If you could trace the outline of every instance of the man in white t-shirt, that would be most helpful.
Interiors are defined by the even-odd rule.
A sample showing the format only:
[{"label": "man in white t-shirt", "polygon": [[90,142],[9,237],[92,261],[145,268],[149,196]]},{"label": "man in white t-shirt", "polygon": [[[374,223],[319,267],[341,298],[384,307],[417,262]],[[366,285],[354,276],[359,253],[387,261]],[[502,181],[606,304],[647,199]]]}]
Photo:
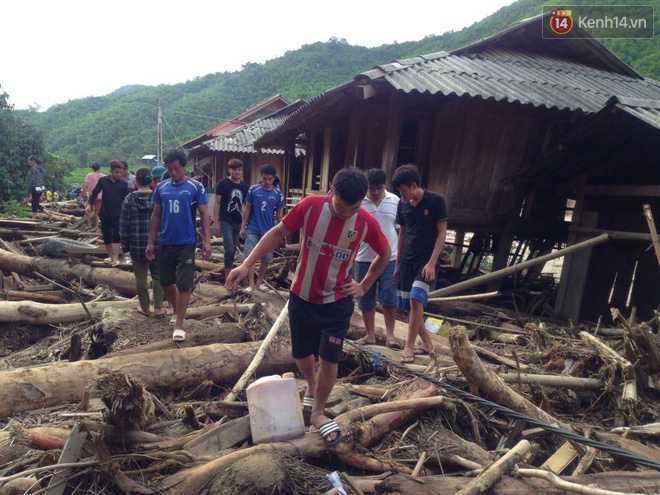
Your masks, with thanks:
[{"label": "man in white t-shirt", "polygon": [[[381,168],[373,168],[367,172],[368,186],[366,197],[362,200],[362,207],[377,220],[387,240],[392,253],[389,263],[377,280],[365,294],[358,299],[358,305],[362,312],[366,332],[366,336],[356,342],[365,345],[376,344],[375,329],[376,295],[382,307],[385,320],[387,339],[387,346],[395,348],[402,348],[402,342],[395,339],[393,332],[396,319],[397,305],[397,283],[394,277],[394,269],[397,251],[398,229],[396,222],[397,206],[399,202],[399,198],[385,189],[387,178],[386,174]],[[366,243],[362,243],[357,254],[354,270],[354,275],[357,282],[361,281],[366,274],[376,254]]]}]

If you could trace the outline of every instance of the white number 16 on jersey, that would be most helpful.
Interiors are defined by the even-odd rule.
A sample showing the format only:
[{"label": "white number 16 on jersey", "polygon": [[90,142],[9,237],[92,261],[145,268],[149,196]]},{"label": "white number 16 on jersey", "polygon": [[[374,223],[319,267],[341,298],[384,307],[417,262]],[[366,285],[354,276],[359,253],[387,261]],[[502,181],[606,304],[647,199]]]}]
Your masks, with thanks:
[{"label": "white number 16 on jersey", "polygon": [[179,200],[177,199],[175,200],[169,200],[169,213],[177,213],[180,211],[180,207]]}]

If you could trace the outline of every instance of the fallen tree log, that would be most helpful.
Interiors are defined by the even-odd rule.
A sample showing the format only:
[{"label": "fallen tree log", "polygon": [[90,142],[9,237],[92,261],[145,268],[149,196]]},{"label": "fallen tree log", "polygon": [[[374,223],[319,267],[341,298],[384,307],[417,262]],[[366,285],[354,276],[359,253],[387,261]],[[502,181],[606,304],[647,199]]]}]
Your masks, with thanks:
[{"label": "fallen tree log", "polygon": [[[88,316],[80,303],[60,304],[50,304],[31,302],[27,303],[23,301],[0,301],[0,323],[25,323],[35,325],[64,324],[87,320]],[[115,301],[102,301],[85,303],[93,317],[100,317],[105,309],[110,307],[121,309],[136,308],[137,300],[119,300]]]},{"label": "fallen tree log", "polygon": [[[81,399],[88,385],[96,380],[101,373],[117,370],[139,380],[150,389],[178,390],[184,388],[193,388],[206,379],[217,383],[233,382],[240,376],[251,361],[261,342],[252,342],[239,344],[221,344],[112,357],[100,360],[59,363],[0,372],[0,387],[4,398],[0,403],[0,417],[6,417],[21,411],[51,406]],[[270,346],[259,371],[264,374],[295,370],[295,365],[290,355],[291,351],[290,344],[282,342],[277,345]]]},{"label": "fallen tree log", "polygon": [[561,422],[533,404],[509,387],[493,372],[484,367],[468,339],[465,327],[461,326],[455,326],[450,331],[449,339],[454,360],[474,391],[480,390],[484,396],[499,404],[550,424],[556,424],[562,428],[572,431],[572,427],[568,424]]},{"label": "fallen tree log", "polygon": [[[660,489],[660,473],[655,471],[635,472],[625,472],[621,471],[566,477],[561,477],[562,480],[581,485],[585,487],[595,485],[603,489],[622,492],[622,495],[634,492],[639,493],[653,493]],[[465,477],[429,476],[423,478],[423,483],[416,479],[403,475],[394,475],[377,484],[375,493],[380,494],[403,495],[426,495],[453,494],[460,490],[466,483]],[[527,495],[535,493],[546,495],[566,495],[567,492],[563,489],[553,487],[549,481],[533,478],[518,479],[507,475],[490,490],[489,495]]]},{"label": "fallen tree log", "polygon": [[[27,300],[32,301],[45,303],[62,304],[67,302],[64,298],[59,295],[50,293],[48,294],[24,291],[17,291],[7,290],[5,293],[8,300],[19,301],[23,301]],[[61,290],[57,293],[61,294]]]},{"label": "fallen tree log", "polygon": [[[603,382],[595,378],[586,378],[558,375],[553,375],[505,373],[496,375],[505,383],[509,383],[536,384],[546,386],[573,389],[601,389],[603,386]],[[447,373],[447,378],[452,381],[463,382],[468,381],[461,375],[453,373]]]},{"label": "fallen tree log", "polygon": [[[93,268],[83,264],[71,263],[66,260],[24,256],[16,254],[0,249],[0,269],[28,276],[32,276],[35,271],[51,278],[64,281],[80,278],[89,286],[106,285],[123,294],[132,296],[136,294],[134,274],[115,269]],[[199,283],[195,289],[195,293],[208,297],[217,298],[225,296],[229,293],[223,286],[205,283]]]}]

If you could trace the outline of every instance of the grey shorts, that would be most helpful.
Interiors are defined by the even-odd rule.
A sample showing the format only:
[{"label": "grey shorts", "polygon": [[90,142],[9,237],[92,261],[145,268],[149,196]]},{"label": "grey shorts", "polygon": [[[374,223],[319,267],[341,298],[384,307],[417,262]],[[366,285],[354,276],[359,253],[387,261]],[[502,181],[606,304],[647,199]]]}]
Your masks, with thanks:
[{"label": "grey shorts", "polygon": [[196,243],[191,244],[173,245],[161,245],[159,262],[160,268],[160,282],[163,287],[175,284],[180,290],[191,290],[194,282],[195,261],[195,255]]},{"label": "grey shorts", "polygon": [[[247,230],[246,233],[243,252],[243,259],[247,258],[259,241],[265,234],[260,234],[256,232]],[[268,264],[272,263],[273,257],[273,252],[269,250],[260,260]]]}]

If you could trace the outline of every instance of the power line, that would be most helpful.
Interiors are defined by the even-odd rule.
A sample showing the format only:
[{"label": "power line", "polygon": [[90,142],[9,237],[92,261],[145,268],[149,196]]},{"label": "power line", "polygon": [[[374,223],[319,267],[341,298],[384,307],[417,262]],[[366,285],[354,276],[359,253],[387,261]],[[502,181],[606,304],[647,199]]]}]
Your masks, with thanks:
[{"label": "power line", "polygon": [[218,121],[226,121],[231,119],[229,118],[223,118],[208,116],[186,112],[172,110],[168,110],[168,112],[197,117]]},{"label": "power line", "polygon": [[469,401],[498,411],[509,417],[524,421],[538,427],[566,438],[611,454],[635,464],[660,470],[660,463],[639,455],[602,442],[597,441],[539,420],[477,396],[432,377],[424,373],[419,372],[360,345],[346,338],[345,342],[362,352],[370,355],[409,374],[416,376],[447,390],[459,397]]}]

